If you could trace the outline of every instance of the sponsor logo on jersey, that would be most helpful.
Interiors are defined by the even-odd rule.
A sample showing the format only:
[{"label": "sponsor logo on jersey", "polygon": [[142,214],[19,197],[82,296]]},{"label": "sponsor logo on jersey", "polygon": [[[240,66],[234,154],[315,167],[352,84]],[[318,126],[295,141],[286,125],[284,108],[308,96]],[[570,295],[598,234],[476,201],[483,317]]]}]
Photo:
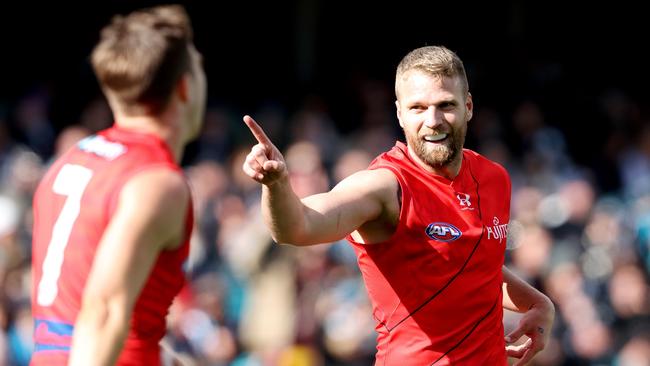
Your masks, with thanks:
[{"label": "sponsor logo on jersey", "polygon": [[462,232],[458,228],[451,224],[442,222],[435,222],[430,224],[429,224],[425,230],[426,234],[431,238],[438,241],[447,242],[455,241],[462,236]]},{"label": "sponsor logo on jersey", "polygon": [[456,196],[459,201],[459,205],[461,206],[461,210],[474,210],[474,209],[470,200],[470,195],[465,193],[460,192],[456,192]]},{"label": "sponsor logo on jersey", "polygon": [[499,224],[499,219],[495,216],[493,219],[493,226],[486,226],[487,232],[487,239],[493,239],[498,240],[500,244],[504,239],[507,239],[508,229],[508,224]]},{"label": "sponsor logo on jersey", "polygon": [[79,149],[87,152],[92,153],[101,157],[109,160],[113,160],[126,152],[127,148],[123,145],[119,143],[106,140],[103,136],[91,136],[81,140],[78,144]]}]

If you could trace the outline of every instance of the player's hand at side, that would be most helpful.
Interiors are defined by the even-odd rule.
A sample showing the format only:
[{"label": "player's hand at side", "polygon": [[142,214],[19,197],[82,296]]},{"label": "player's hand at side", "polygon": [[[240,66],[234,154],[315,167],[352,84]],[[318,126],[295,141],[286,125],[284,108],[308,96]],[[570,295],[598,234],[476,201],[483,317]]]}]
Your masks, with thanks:
[{"label": "player's hand at side", "polygon": [[[537,304],[526,312],[520,321],[518,327],[505,337],[507,345],[506,352],[509,357],[513,357],[519,359],[513,366],[521,366],[525,365],[539,352],[545,348],[549,341],[554,315],[554,308],[552,304]],[[511,345],[525,335],[529,338],[522,345]]]},{"label": "player's hand at side", "polygon": [[252,117],[247,115],[242,118],[246,124],[258,142],[258,143],[251,148],[251,152],[247,156],[243,165],[243,172],[256,181],[268,186],[287,176],[288,174],[285,162],[283,156]]}]

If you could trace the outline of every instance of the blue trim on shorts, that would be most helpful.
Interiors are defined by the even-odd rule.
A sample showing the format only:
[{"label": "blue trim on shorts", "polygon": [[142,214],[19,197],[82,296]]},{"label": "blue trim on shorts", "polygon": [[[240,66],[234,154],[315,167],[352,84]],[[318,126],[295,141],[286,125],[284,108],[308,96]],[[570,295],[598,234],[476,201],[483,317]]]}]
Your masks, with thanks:
[{"label": "blue trim on shorts", "polygon": [[35,318],[34,321],[34,330],[36,330],[40,324],[44,324],[47,326],[48,332],[61,336],[72,336],[75,327],[71,324],[63,322]]},{"label": "blue trim on shorts", "polygon": [[51,351],[60,351],[69,352],[70,350],[70,346],[54,345],[51,344],[35,343],[35,347],[34,352]]},{"label": "blue trim on shorts", "polygon": [[[36,337],[36,331],[40,326],[45,325],[47,333],[48,333],[54,336],[64,337],[63,342],[70,342],[74,329],[74,325],[65,322],[35,318],[34,321],[34,331]],[[35,339],[34,352],[52,351],[69,352],[71,347],[69,345],[55,344]]]}]

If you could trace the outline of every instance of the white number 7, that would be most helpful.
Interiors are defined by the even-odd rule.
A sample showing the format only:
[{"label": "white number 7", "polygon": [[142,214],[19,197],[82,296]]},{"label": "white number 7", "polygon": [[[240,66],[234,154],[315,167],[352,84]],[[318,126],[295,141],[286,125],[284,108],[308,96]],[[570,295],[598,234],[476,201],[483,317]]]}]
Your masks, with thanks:
[{"label": "white number 7", "polygon": [[45,258],[43,262],[41,279],[38,285],[37,301],[40,306],[48,306],[52,304],[58,293],[58,288],[57,284],[64,258],[64,253],[74,224],[79,214],[82,195],[90,180],[93,174],[91,170],[79,165],[67,164],[62,167],[54,181],[52,189],[54,193],[62,195],[67,197],[60,213],[54,225]]}]

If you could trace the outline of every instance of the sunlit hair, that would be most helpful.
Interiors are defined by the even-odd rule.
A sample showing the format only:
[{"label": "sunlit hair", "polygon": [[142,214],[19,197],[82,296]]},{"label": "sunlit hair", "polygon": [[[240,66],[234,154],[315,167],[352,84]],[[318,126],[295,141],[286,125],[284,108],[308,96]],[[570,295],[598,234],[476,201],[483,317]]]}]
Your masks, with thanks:
[{"label": "sunlit hair", "polygon": [[408,72],[413,71],[419,71],[437,77],[460,77],[463,85],[463,94],[467,95],[469,88],[464,66],[460,58],[452,51],[442,46],[425,46],[414,50],[407,54],[401,61],[397,68],[395,83],[395,92],[398,100],[400,96],[399,91],[402,83]]},{"label": "sunlit hair", "polygon": [[161,111],[168,103],[178,80],[187,72],[191,72],[191,60],[190,47],[193,35],[190,20],[184,8],[178,5],[168,5],[139,10],[124,16],[115,16],[109,25],[103,28],[100,39],[92,53],[91,62],[99,83],[107,96],[117,102],[126,114],[155,114]]}]

